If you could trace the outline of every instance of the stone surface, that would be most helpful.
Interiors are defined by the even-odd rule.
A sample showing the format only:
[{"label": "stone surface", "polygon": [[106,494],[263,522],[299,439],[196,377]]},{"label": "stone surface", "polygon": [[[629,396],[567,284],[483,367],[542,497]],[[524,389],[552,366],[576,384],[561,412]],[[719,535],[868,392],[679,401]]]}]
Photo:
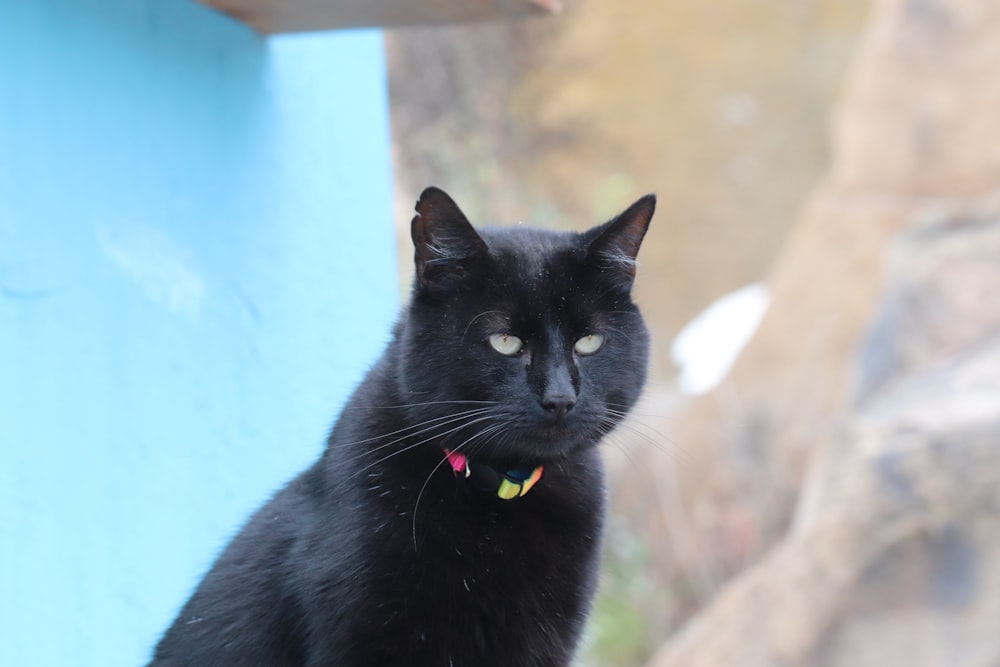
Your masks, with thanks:
[{"label": "stone surface", "polygon": [[875,390],[881,382],[913,368],[928,364],[982,344],[1000,333],[1000,225],[1000,196],[994,196],[972,205],[953,202],[936,202],[924,206],[912,227],[897,241],[888,258],[888,272],[892,279],[861,352],[862,356],[857,390],[860,398]]},{"label": "stone surface", "polygon": [[[878,4],[834,130],[834,167],[803,217],[770,281],[774,296],[771,313],[721,388],[681,414],[673,435],[691,455],[678,466],[677,485],[686,561],[670,552],[661,560],[696,581],[712,575],[701,591],[708,606],[660,650],[651,667],[741,666],[1000,665],[1000,493],[1000,127],[1000,1],[884,0]],[[675,526],[659,524],[668,544]],[[712,587],[732,576],[713,598]]]},{"label": "stone surface", "polygon": [[1000,477],[1000,342],[994,342],[979,351],[900,378],[869,404],[828,446],[806,487],[796,520],[786,536],[759,562],[741,574],[650,662],[650,667],[817,665],[834,667],[892,665],[991,665],[1000,659],[1000,635],[995,631],[1000,605]]}]

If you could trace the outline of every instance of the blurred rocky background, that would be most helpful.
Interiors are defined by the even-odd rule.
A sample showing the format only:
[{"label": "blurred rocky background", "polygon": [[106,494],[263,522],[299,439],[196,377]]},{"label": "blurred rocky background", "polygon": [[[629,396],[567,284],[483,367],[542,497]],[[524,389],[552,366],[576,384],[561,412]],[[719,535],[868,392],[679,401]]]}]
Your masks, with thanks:
[{"label": "blurred rocky background", "polygon": [[[660,195],[657,217],[642,253],[638,297],[654,330],[654,383],[632,422],[607,446],[613,498],[602,588],[582,665],[719,666],[1000,666],[1000,0],[765,0],[673,0],[663,2],[568,0],[561,14],[541,20],[387,32],[403,276],[409,276],[408,224],[415,196],[430,182],[448,189],[475,222],[523,222],[577,229],[604,220],[648,190]],[[757,281],[765,284],[770,306],[723,382],[694,398],[679,390],[669,345],[683,325],[721,295]]]}]

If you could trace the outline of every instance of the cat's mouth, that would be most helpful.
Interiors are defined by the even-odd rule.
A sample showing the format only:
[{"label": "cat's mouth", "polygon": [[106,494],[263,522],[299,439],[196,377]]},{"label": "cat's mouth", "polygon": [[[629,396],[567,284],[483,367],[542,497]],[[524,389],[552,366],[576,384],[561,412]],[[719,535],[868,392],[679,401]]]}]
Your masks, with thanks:
[{"label": "cat's mouth", "polygon": [[532,436],[534,440],[541,442],[558,449],[571,448],[579,438],[579,434],[575,430],[565,423],[553,423],[543,425],[534,429]]}]

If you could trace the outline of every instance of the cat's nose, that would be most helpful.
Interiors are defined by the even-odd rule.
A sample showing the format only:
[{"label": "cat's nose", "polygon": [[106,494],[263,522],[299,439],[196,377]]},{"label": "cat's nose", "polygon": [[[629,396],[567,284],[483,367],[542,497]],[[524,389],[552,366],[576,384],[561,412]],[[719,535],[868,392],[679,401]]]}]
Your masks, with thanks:
[{"label": "cat's nose", "polygon": [[542,404],[543,408],[554,415],[557,420],[562,419],[574,406],[576,402],[575,397],[563,394],[555,394],[543,396]]},{"label": "cat's nose", "polygon": [[545,386],[540,398],[540,403],[544,410],[552,414],[557,421],[561,421],[574,406],[577,399],[577,390],[573,375],[568,364],[554,364],[548,368]]}]

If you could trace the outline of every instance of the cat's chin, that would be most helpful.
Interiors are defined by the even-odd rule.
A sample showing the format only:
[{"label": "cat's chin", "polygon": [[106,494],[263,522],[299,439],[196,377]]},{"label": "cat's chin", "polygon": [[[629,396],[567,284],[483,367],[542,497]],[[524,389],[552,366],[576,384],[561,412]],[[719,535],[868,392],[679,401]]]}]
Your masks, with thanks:
[{"label": "cat's chin", "polygon": [[590,437],[561,425],[551,425],[533,429],[519,434],[509,453],[524,461],[528,461],[538,464],[569,458],[597,445],[599,438]]}]

